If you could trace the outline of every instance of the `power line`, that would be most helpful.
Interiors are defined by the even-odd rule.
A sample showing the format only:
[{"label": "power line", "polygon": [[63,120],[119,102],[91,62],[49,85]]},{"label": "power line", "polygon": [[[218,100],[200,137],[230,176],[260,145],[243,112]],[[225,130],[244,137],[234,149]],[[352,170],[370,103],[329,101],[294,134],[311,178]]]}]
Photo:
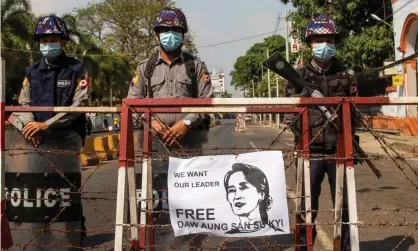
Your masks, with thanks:
[{"label": "power line", "polygon": [[[5,47],[1,47],[1,49],[12,51],[16,51],[29,53],[33,53],[40,54],[40,52],[38,51],[33,51],[20,49]],[[120,56],[118,55],[114,55],[96,54],[68,54],[68,56],[98,56],[111,57]]]},{"label": "power line", "polygon": [[[258,37],[276,33],[279,31],[284,30],[284,28],[280,29],[276,29],[276,31],[272,31],[255,35],[241,38],[222,42],[206,45],[200,46],[195,47],[197,48],[206,48],[211,47],[228,44],[241,41],[250,39]],[[35,53],[40,54],[40,52],[38,51],[34,51],[5,47],[1,47],[1,49],[12,51],[24,52],[29,53]],[[96,56],[111,57],[115,57],[120,55],[115,55],[97,54],[69,54],[69,56]]]},{"label": "power line", "polygon": [[[353,29],[351,30],[354,30],[360,27],[365,23],[369,21],[369,17],[367,17],[366,20],[365,20],[359,25]],[[374,14],[378,13],[381,9],[383,9],[385,5],[382,5],[378,10],[373,13]]]},{"label": "power line", "polygon": [[[227,44],[236,42],[250,39],[254,38],[271,34],[274,34],[274,31],[269,31],[271,32],[268,32],[251,36],[233,40],[212,44],[201,46],[195,47],[198,48],[205,48],[217,46]],[[278,31],[285,30],[283,29],[284,28],[276,30]]]}]

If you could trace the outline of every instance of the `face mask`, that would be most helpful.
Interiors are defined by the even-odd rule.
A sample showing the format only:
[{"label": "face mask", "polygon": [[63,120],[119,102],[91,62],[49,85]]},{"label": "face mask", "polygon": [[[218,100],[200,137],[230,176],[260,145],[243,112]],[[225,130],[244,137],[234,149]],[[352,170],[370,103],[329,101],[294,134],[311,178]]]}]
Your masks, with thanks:
[{"label": "face mask", "polygon": [[183,37],[182,33],[177,32],[173,31],[167,31],[169,32],[164,32],[159,35],[160,41],[161,44],[166,51],[169,52],[175,51],[177,49],[182,45],[183,41]]},{"label": "face mask", "polygon": [[336,49],[335,45],[329,44],[325,42],[323,43],[313,45],[312,52],[313,50],[313,55],[316,60],[323,62],[325,62],[331,59],[336,53]]},{"label": "face mask", "polygon": [[61,48],[61,44],[59,42],[57,43],[52,43],[40,44],[40,50],[42,54],[42,55],[49,59],[52,59],[57,57],[61,54],[62,50]]}]

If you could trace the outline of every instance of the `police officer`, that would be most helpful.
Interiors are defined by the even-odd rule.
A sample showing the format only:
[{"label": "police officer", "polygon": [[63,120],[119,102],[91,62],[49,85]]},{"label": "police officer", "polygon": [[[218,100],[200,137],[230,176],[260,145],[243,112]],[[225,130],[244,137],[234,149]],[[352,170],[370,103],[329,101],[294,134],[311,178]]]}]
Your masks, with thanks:
[{"label": "police officer", "polygon": [[[155,39],[159,42],[159,51],[146,60],[140,63],[134,75],[127,98],[207,98],[212,97],[212,86],[210,76],[206,66],[202,61],[182,50],[185,35],[188,31],[188,27],[185,15],[180,9],[174,8],[165,8],[160,11],[154,24]],[[163,143],[171,150],[176,150],[178,146],[175,142],[179,142],[181,146],[186,148],[201,149],[203,144],[207,139],[207,132],[210,122],[210,117],[205,117],[201,114],[192,113],[184,114],[156,114],[161,120],[154,118],[152,120],[152,126],[154,130],[158,135]],[[154,174],[161,172],[167,173],[168,164],[155,161],[153,161],[153,170]],[[166,152],[161,143],[153,139],[153,148],[160,153]],[[172,237],[164,236],[157,236],[157,240],[160,245],[164,242],[168,244],[172,241]]]},{"label": "police officer", "polygon": [[[305,39],[309,47],[312,51],[312,58],[303,65],[297,72],[302,76],[311,87],[321,92],[325,97],[348,96],[356,96],[354,85],[355,80],[350,69],[345,66],[335,57],[336,51],[336,39],[338,35],[337,28],[333,20],[329,17],[322,14],[311,21],[307,26]],[[333,204],[335,200],[336,172],[336,159],[317,159],[322,155],[333,155],[336,153],[337,137],[337,130],[329,124],[326,125],[326,119],[322,112],[318,108],[314,107],[309,109],[309,119],[310,143],[315,136],[317,136],[310,145],[310,151],[311,155],[310,168],[311,196],[312,210],[318,210],[322,182],[326,173],[327,173]],[[348,225],[342,225],[342,241],[341,239],[342,250],[350,250],[349,230]],[[287,96],[298,96],[303,90],[297,88],[288,82],[287,91]],[[295,135],[295,141],[299,140],[299,134],[300,124],[295,123],[292,130]],[[301,244],[306,244],[306,229],[301,227]],[[342,221],[348,223],[348,211],[344,209]],[[347,198],[344,194],[343,208],[347,210]],[[314,222],[317,215],[316,211],[312,212]],[[302,201],[302,212],[306,202]],[[315,240],[316,234],[315,226],[313,235]],[[308,250],[305,246],[300,250]],[[324,131],[320,131],[325,126]],[[355,120],[353,116],[353,124]]]},{"label": "police officer", "polygon": [[[135,74],[127,98],[207,98],[212,96],[212,87],[209,73],[206,66],[203,62],[189,54],[182,51],[184,36],[188,31],[188,27],[185,15],[180,9],[174,8],[165,8],[159,13],[154,24],[155,38],[158,42],[160,46],[158,53],[140,63]],[[193,128],[199,126],[203,118],[200,114],[191,113],[189,114],[163,114],[159,116],[164,123],[171,126],[169,130],[164,129],[164,126],[156,120],[152,120],[152,126],[154,130],[164,136],[165,142],[169,145],[173,145],[175,140],[180,140]],[[195,70],[194,74],[189,72]],[[190,67],[195,69],[190,71]]]},{"label": "police officer", "polygon": [[[34,34],[34,39],[40,43],[40,51],[42,55],[41,61],[28,66],[25,70],[25,76],[19,99],[19,104],[23,106],[85,106],[88,102],[88,77],[83,62],[79,61],[74,58],[66,56],[63,47],[65,42],[69,40],[69,35],[67,27],[64,21],[60,18],[53,15],[42,17],[36,28]],[[83,141],[86,135],[86,114],[73,113],[35,112],[33,113],[20,113],[19,116],[23,128],[22,133],[24,137],[36,146],[42,143],[40,135],[43,131],[57,129],[71,130],[77,132]],[[84,218],[82,216],[83,235],[85,235]]]}]

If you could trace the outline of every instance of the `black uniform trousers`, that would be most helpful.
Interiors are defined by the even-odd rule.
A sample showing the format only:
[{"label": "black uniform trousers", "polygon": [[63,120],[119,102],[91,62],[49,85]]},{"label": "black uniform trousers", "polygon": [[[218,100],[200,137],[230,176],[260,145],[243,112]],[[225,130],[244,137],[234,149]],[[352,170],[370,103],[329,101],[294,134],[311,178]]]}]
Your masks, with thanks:
[{"label": "black uniform trousers", "polygon": [[[310,160],[310,171],[311,193],[311,200],[312,210],[318,210],[319,206],[319,198],[321,191],[321,185],[324,179],[326,173],[328,177],[328,182],[330,187],[331,193],[331,197],[334,208],[335,206],[336,176],[336,159],[320,159],[320,156],[311,155],[312,160]],[[341,251],[350,251],[350,238],[349,225],[343,223],[342,227],[341,244]],[[344,180],[343,205],[343,209],[342,222],[349,222],[348,211],[347,194],[345,178]],[[307,245],[306,228],[303,226],[301,226],[300,231],[300,245]],[[317,237],[316,225],[313,225],[313,240],[315,243],[316,235]],[[302,212],[305,211],[305,201],[304,197],[302,197],[302,203],[301,207]],[[315,222],[318,212],[312,212],[312,222]],[[301,247],[301,251],[307,250],[307,246]],[[305,195],[304,188],[303,190],[303,195]]]}]

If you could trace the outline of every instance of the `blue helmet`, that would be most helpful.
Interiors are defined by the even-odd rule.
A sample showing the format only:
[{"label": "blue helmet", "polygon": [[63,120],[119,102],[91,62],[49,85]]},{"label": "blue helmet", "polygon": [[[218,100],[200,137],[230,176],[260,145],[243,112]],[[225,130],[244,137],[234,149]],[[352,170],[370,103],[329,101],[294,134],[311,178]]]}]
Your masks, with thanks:
[{"label": "blue helmet", "polygon": [[317,35],[338,35],[338,30],[336,25],[333,19],[325,14],[321,14],[314,19],[310,22],[308,23],[305,34],[305,40],[309,40],[310,37]]},{"label": "blue helmet", "polygon": [[154,24],[154,31],[158,32],[158,28],[165,28],[163,27],[172,28],[179,28],[183,30],[185,34],[186,33],[188,32],[188,26],[186,18],[184,14],[180,9],[176,8],[166,8],[162,10],[161,10],[157,17],[157,18]]},{"label": "blue helmet", "polygon": [[34,34],[34,40],[39,41],[41,36],[50,35],[56,35],[61,36],[63,40],[69,40],[69,33],[66,25],[64,21],[60,18],[54,15],[52,15],[41,18],[39,23],[36,28]]}]

